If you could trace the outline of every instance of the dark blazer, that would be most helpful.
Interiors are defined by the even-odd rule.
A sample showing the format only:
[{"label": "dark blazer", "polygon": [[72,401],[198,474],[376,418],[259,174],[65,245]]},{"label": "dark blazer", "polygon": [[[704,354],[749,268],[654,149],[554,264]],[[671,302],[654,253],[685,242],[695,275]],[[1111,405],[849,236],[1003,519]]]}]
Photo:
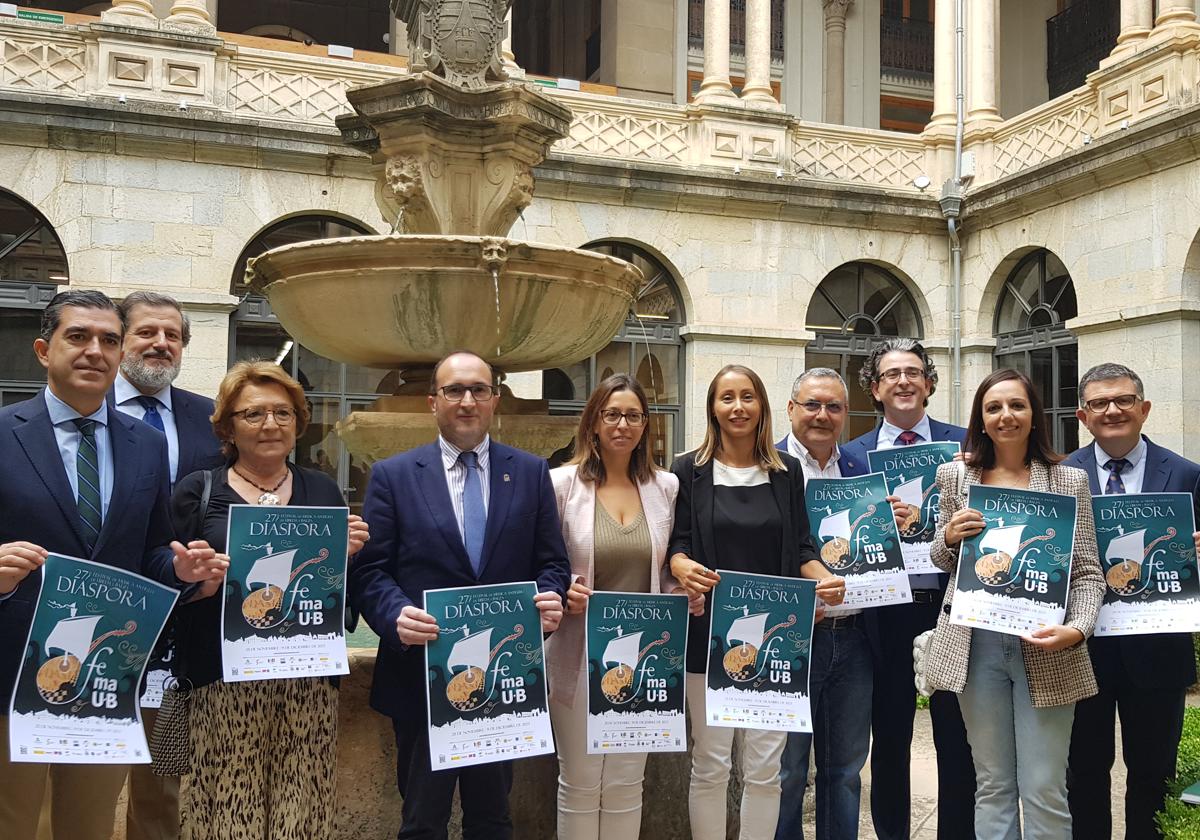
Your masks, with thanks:
[{"label": "dark blazer", "polygon": [[[193,472],[218,467],[226,462],[221,452],[220,442],[215,436],[210,419],[215,410],[214,401],[201,395],[172,386],[171,397],[178,441],[178,459],[176,481],[181,480]],[[115,391],[111,388],[107,397],[110,408],[115,408]]]},{"label": "dark blazer", "polygon": [[[880,421],[873,430],[847,443],[840,448],[840,466],[843,477],[853,477],[867,474],[869,470],[868,453],[878,447],[878,439],[882,424]],[[961,444],[965,442],[966,428],[941,422],[929,417],[932,442],[945,441],[955,441]]]},{"label": "dark blazer", "polygon": [[[670,470],[680,479],[668,557],[681,553],[709,568],[717,568],[720,564],[715,552],[715,539],[713,529],[714,492],[711,460],[700,466],[695,465],[695,450],[677,457]],[[780,454],[787,468],[785,472],[774,471],[769,474],[773,494],[782,518],[783,534],[783,554],[778,575],[790,577],[800,577],[802,564],[819,558],[812,538],[804,497],[804,475],[800,462],[785,451]],[[701,638],[707,638],[711,593],[706,598],[705,615],[690,618],[689,635],[694,637],[700,627]],[[703,644],[696,648],[689,639],[687,670],[701,673],[704,669],[702,658],[696,655],[697,650],[707,651]]]},{"label": "dark blazer", "polygon": [[[1098,673],[1112,670],[1103,666],[1107,662],[1120,662],[1137,687],[1144,689],[1183,689],[1195,683],[1197,678],[1192,639],[1189,633],[1093,637],[1088,640],[1089,651]],[[1143,436],[1147,443],[1146,462],[1142,488],[1143,492],[1191,492],[1198,524],[1200,522],[1200,465],[1155,444]],[[1101,495],[1103,491],[1098,480],[1094,446],[1090,444],[1073,452],[1063,463],[1086,471],[1093,496]]]},{"label": "dark blazer", "polygon": [[[172,568],[174,555],[168,545],[174,535],[168,515],[169,469],[161,434],[142,422],[110,409],[108,421],[114,468],[113,489],[105,522],[93,551],[87,549],[74,496],[58,448],[42,391],[35,398],[0,410],[0,543],[24,540],[39,545],[52,552],[85,559],[134,572],[172,587],[182,587]],[[23,640],[28,632],[41,579],[40,572],[27,576],[8,598],[0,602],[0,638],[7,640],[0,647],[0,697],[10,697],[24,651]]]},{"label": "dark blazer", "polygon": [[447,486],[440,448],[436,442],[381,461],[373,466],[362,515],[371,527],[371,539],[355,559],[349,573],[349,600],[381,638],[371,694],[371,707],[390,717],[423,719],[425,700],[424,650],[401,644],[395,626],[403,606],[423,606],[425,590],[524,581],[536,582],[539,590],[564,594],[569,585],[570,571],[547,462],[533,455],[492,441],[490,445],[490,495],[480,574],[476,577],[459,532]]}]

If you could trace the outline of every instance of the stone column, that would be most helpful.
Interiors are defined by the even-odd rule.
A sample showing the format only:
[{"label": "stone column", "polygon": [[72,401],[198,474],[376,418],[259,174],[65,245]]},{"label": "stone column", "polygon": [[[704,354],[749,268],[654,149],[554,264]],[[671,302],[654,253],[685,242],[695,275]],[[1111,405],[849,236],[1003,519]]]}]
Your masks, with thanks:
[{"label": "stone column", "polygon": [[505,36],[501,44],[501,61],[502,69],[506,77],[510,79],[523,79],[526,71],[517,64],[513,51],[512,36],[513,13],[510,5],[505,21]]},{"label": "stone column", "polygon": [[[1154,23],[1156,27],[1180,24],[1195,24],[1197,20],[1195,5],[1195,0],[1159,0],[1158,7],[1158,15]],[[1122,18],[1124,18],[1124,8],[1122,8]]]},{"label": "stone column", "polygon": [[1120,31],[1112,54],[1124,53],[1129,51],[1140,41],[1146,38],[1153,25],[1153,10],[1154,0],[1120,0]]},{"label": "stone column", "polygon": [[746,47],[745,51],[746,77],[742,93],[742,99],[749,104],[772,109],[780,109],[780,105],[773,94],[770,83],[771,24],[770,10],[771,4],[770,0],[746,0]]},{"label": "stone column", "polygon": [[956,49],[955,0],[936,0],[934,28],[934,102],[930,125],[954,125],[956,121],[955,78],[956,74],[955,55]]},{"label": "stone column", "polygon": [[158,19],[154,11],[152,0],[113,0],[112,7],[101,13],[101,19],[108,22],[130,25],[145,26],[157,26]]},{"label": "stone column", "polygon": [[969,81],[968,88],[968,106],[966,120],[971,121],[1000,121],[1000,115],[997,103],[996,72],[996,59],[998,35],[998,15],[997,0],[968,0],[966,37]]},{"label": "stone column", "polygon": [[854,0],[822,0],[825,16],[824,122],[834,124],[844,123],[845,103],[845,49],[846,15]]},{"label": "stone column", "polygon": [[695,99],[696,103],[717,102],[727,102],[734,96],[729,78],[730,34],[730,0],[706,0],[704,11],[704,78]]},{"label": "stone column", "polygon": [[169,24],[215,30],[211,16],[205,0],[174,0],[169,16],[165,21]]}]

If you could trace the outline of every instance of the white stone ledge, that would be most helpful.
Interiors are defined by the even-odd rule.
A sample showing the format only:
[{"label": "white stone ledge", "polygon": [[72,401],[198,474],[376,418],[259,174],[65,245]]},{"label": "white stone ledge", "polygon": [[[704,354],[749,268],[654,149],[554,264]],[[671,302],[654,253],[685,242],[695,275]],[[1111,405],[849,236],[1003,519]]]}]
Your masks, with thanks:
[{"label": "white stone ledge", "polygon": [[1162,322],[1200,320],[1200,301],[1182,301],[1176,300],[1158,302],[1093,313],[1068,320],[1065,325],[1075,335],[1084,335],[1092,333],[1105,332],[1121,328]]}]

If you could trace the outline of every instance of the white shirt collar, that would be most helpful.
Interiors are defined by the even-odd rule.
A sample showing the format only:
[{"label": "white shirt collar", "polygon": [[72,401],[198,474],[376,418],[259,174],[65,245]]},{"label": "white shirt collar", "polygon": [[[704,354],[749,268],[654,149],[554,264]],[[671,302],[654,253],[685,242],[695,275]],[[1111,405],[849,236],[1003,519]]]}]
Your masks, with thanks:
[{"label": "white shirt collar", "polygon": [[[464,451],[448,441],[439,434],[438,442],[444,466],[446,470],[452,469],[458,461],[460,454]],[[477,456],[480,464],[484,463],[489,450],[490,442],[490,435],[485,435],[483,441],[473,449]]]},{"label": "white shirt collar", "polygon": [[[923,414],[921,420],[912,427],[911,431],[916,432],[920,437],[919,443],[925,443],[932,442],[932,435],[931,426],[928,414]],[[879,437],[886,440],[894,446],[899,435],[906,430],[892,424],[885,418],[882,422]]]},{"label": "white shirt collar", "polygon": [[[789,432],[787,438],[788,452],[805,464],[819,472],[823,469],[818,461],[813,457],[809,451],[793,432]],[[832,453],[824,469],[829,469],[831,465],[836,464],[840,458],[840,450],[835,441]]]},{"label": "white shirt collar", "polygon": [[[81,413],[64,402],[53,393],[48,385],[44,391],[49,416],[53,425],[57,426],[83,417]],[[100,407],[86,418],[106,426],[108,417],[106,401],[102,401]]]},{"label": "white shirt collar", "polygon": [[[1129,462],[1130,468],[1136,467],[1145,457],[1147,452],[1147,447],[1145,439],[1139,436],[1138,442],[1133,449],[1122,457]],[[1097,442],[1093,442],[1094,452],[1098,466],[1105,467],[1109,461],[1114,460]]]},{"label": "white shirt collar", "polygon": [[[114,398],[117,405],[123,405],[136,400],[143,395],[137,388],[124,377],[123,372],[119,371],[114,384]],[[171,386],[169,385],[157,393],[148,395],[158,400],[160,404],[168,410],[172,410],[171,391]]]}]

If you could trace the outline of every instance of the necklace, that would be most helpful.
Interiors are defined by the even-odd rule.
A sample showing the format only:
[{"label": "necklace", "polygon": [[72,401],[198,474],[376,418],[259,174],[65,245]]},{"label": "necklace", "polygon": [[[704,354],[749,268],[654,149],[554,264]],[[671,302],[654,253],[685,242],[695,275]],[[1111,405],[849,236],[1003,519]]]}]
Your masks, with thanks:
[{"label": "necklace", "polygon": [[282,478],[271,488],[266,488],[249,478],[234,466],[231,468],[242,479],[263,492],[259,497],[257,501],[258,505],[281,505],[280,497],[275,492],[283,485],[290,475],[290,470],[286,470]]}]

